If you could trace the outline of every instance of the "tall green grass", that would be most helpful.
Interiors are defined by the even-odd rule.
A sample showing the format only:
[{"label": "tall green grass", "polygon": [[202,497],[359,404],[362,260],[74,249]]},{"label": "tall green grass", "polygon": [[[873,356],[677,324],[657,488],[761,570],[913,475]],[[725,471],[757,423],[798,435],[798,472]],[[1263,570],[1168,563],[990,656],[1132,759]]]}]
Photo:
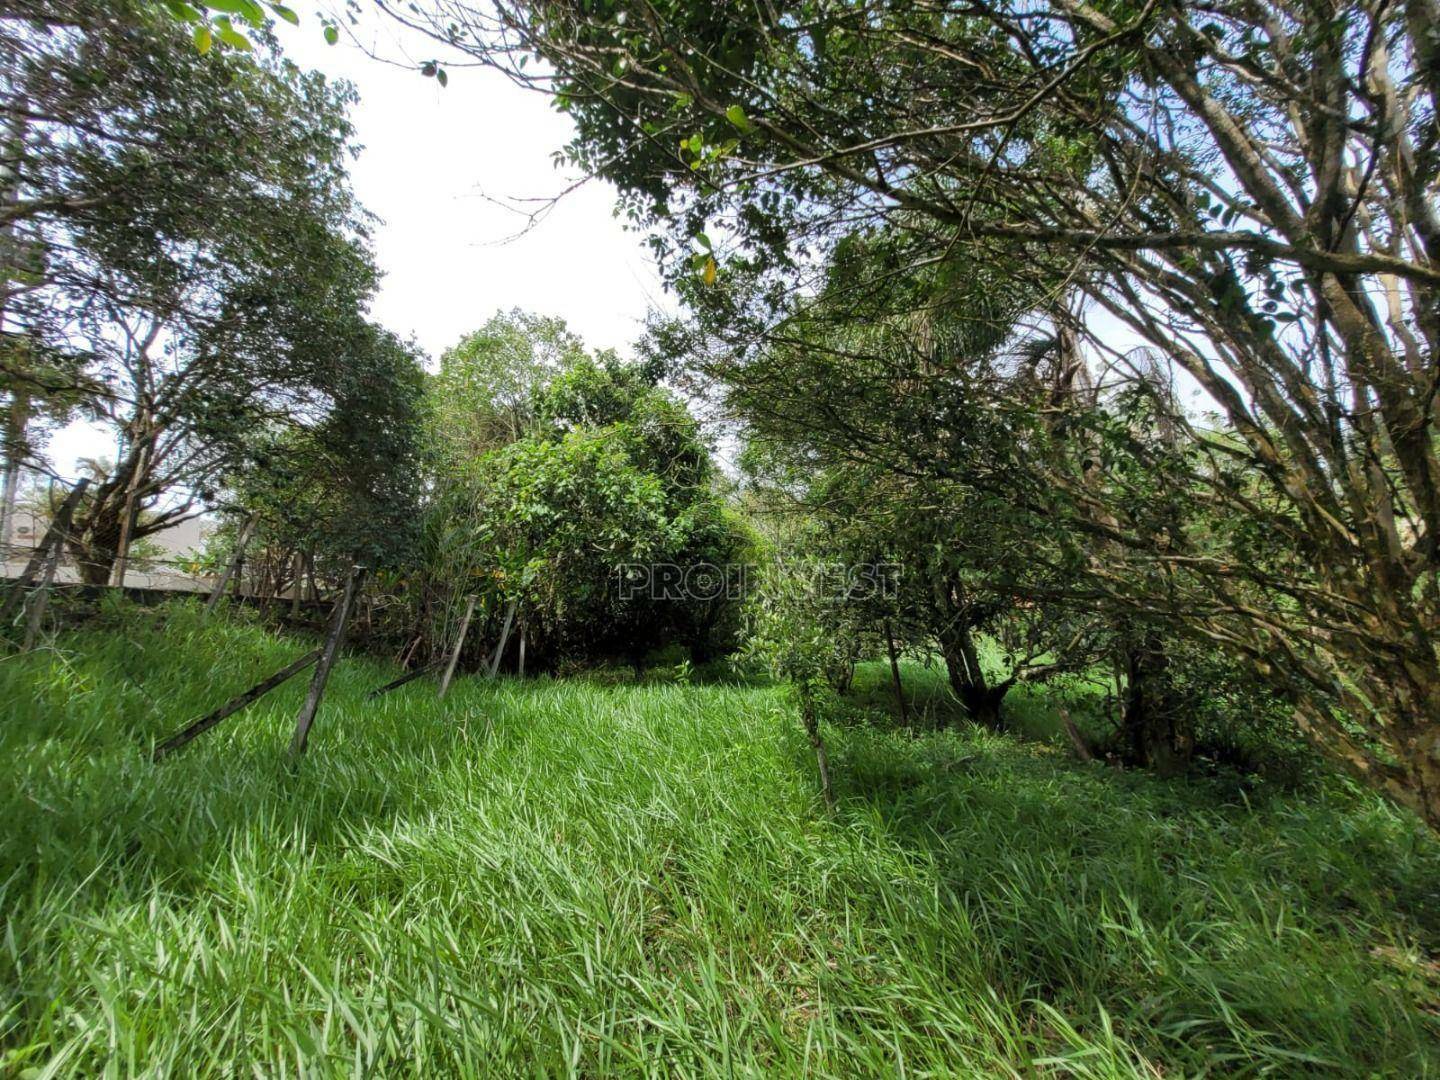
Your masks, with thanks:
[{"label": "tall green grass", "polygon": [[759,687],[463,679],[443,704],[425,680],[368,704],[363,692],[394,675],[386,665],[349,657],[338,665],[306,758],[292,768],[283,756],[303,676],[159,767],[147,761],[151,743],[294,656],[306,644],[177,606],[151,612],[111,609],[102,622],[33,655],[0,659],[0,911],[0,1075],[950,1075],[1437,1074],[1440,847],[1407,819],[1355,793],[1255,796],[1219,781],[1186,785],[1074,764],[1048,747],[971,733],[908,735],[854,722],[830,731],[840,806],[833,819],[819,805],[809,751],[776,690]]}]

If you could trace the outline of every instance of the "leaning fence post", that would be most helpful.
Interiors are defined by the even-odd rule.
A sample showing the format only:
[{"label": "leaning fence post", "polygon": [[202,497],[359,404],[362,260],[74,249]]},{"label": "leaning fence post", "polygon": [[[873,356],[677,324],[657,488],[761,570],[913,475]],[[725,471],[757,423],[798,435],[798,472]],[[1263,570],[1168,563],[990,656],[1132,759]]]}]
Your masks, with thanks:
[{"label": "leaning fence post", "polygon": [[82,478],[70,492],[53,518],[42,540],[0,607],[0,625],[7,625],[48,555],[52,546],[57,550],[63,550],[64,538],[69,532],[71,518],[90,482],[89,478]]},{"label": "leaning fence post", "polygon": [[237,539],[236,550],[221,577],[215,586],[206,604],[205,611],[208,614],[214,610],[225,591],[230,581],[243,561],[245,550],[256,522],[255,515],[250,515],[242,526]]},{"label": "leaning fence post", "polygon": [[307,696],[296,718],[296,729],[290,748],[291,756],[298,756],[304,753],[308,742],[308,735],[319,707],[333,663],[344,635],[345,626],[351,604],[365,569],[358,565],[352,567],[347,577],[343,592],[336,604],[321,656],[312,679]]},{"label": "leaning fence post", "polygon": [[317,660],[321,654],[320,648],[311,651],[218,708],[202,717],[155,747],[151,760],[157,762],[178,750],[231,715],[262,697]]},{"label": "leaning fence post", "polygon": [[403,674],[390,682],[369,691],[366,696],[366,700],[372,700],[401,687],[435,669],[435,665],[423,665]]},{"label": "leaning fence post", "polygon": [[459,627],[458,634],[438,690],[438,698],[443,699],[446,695],[459,659],[476,604],[476,596],[472,594],[467,599],[467,605]]},{"label": "leaning fence post", "polygon": [[54,579],[62,545],[58,542],[53,544],[46,562],[41,583],[28,600],[29,609],[21,652],[29,652],[37,640],[48,601],[48,594]]},{"label": "leaning fence post", "polygon": [[488,677],[493,678],[497,675],[503,652],[508,641],[509,634],[517,603],[514,599],[507,605],[500,638],[489,666]]}]

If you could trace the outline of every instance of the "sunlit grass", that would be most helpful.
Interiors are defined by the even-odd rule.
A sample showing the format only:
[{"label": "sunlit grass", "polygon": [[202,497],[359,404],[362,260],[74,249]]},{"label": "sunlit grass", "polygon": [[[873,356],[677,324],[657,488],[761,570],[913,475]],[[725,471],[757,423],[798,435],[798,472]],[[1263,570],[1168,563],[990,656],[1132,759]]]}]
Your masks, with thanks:
[{"label": "sunlit grass", "polygon": [[177,609],[110,613],[106,624],[62,637],[54,650],[0,660],[0,909],[0,1075],[474,1074],[857,1075],[933,1073],[1106,1076],[1325,1071],[1415,1076],[1437,1073],[1440,847],[1399,815],[1358,794],[1256,797],[1226,783],[1182,784],[1075,764],[1047,745],[952,731],[911,736],[851,721],[830,731],[840,806],[832,820],[819,803],[809,751],[776,691],[763,687],[462,679],[442,705],[425,679],[369,704],[363,694],[395,673],[383,664],[349,657],[338,665],[306,759],[292,768],[284,754],[304,675],[158,767],[147,761],[151,744],[306,648],[253,627]]}]

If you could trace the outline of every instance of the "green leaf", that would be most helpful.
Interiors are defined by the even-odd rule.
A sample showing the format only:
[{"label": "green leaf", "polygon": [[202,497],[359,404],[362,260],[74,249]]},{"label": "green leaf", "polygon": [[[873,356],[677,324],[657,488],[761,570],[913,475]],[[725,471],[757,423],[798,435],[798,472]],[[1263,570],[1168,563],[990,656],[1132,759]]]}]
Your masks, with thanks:
[{"label": "green leaf", "polygon": [[205,6],[210,10],[222,12],[241,17],[252,25],[257,27],[264,26],[264,9],[254,0],[206,0]]},{"label": "green leaf", "polygon": [[203,21],[203,16],[196,8],[182,0],[169,0],[165,5],[168,11],[178,20],[191,23],[199,23]]},{"label": "green leaf", "polygon": [[199,26],[194,29],[193,38],[196,49],[202,55],[208,54],[213,44],[213,36],[208,26]]},{"label": "green leaf", "polygon": [[256,28],[262,28],[266,22],[264,8],[253,0],[242,0],[242,9],[240,13],[244,19]]},{"label": "green leaf", "polygon": [[750,121],[740,104],[732,104],[726,110],[725,114],[728,121],[740,131],[744,133],[748,132],[752,126]]},{"label": "green leaf", "polygon": [[216,37],[224,44],[241,51],[249,51],[252,47],[249,40],[233,28],[230,18],[223,16],[216,19],[213,24]]},{"label": "green leaf", "polygon": [[333,25],[325,25],[323,33],[325,40],[329,45],[336,45],[339,36],[338,29]]},{"label": "green leaf", "polygon": [[437,69],[435,77],[440,86],[444,87],[448,85],[448,76],[445,70],[443,68]]},{"label": "green leaf", "polygon": [[707,234],[701,232],[696,234],[695,239],[707,252],[713,250],[711,241]]},{"label": "green leaf", "polygon": [[270,5],[272,10],[277,16],[293,25],[299,25],[299,15],[293,10],[283,4],[273,3]]}]

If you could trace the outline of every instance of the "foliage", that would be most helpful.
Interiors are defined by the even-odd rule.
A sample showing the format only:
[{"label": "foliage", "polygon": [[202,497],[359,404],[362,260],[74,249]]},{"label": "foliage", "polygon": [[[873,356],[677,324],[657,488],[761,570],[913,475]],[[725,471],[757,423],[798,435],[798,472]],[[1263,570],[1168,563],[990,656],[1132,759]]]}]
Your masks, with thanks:
[{"label": "foliage", "polygon": [[250,437],[287,424],[319,425],[353,392],[347,369],[361,363],[366,334],[361,313],[377,280],[345,173],[351,129],[345,114],[354,92],[287,64],[269,48],[204,57],[144,10],[79,1],[25,14],[6,27],[15,60],[1,107],[22,162],[19,187],[3,212],[20,257],[6,260],[5,316],[41,347],[81,358],[83,384],[93,408],[116,428],[122,445],[112,475],[100,485],[71,545],[88,580],[104,580],[136,509],[162,507],[134,531],[140,536],[186,517],[223,474],[244,462]]},{"label": "foliage", "polygon": [[645,653],[678,636],[687,640],[701,660],[727,644],[728,597],[654,597],[647,588],[627,589],[626,567],[732,562],[745,541],[744,527],[725,511],[715,487],[709,451],[685,405],[657,384],[654,370],[603,353],[592,357],[560,321],[514,312],[498,316],[444,355],[440,372],[428,387],[428,442],[437,495],[428,515],[427,583],[436,592],[448,633],[458,618],[456,598],[473,591],[484,597],[492,615],[513,600],[525,623],[532,652],[540,659],[622,654],[638,666]]},{"label": "foliage", "polygon": [[[577,127],[565,157],[616,184],[632,221],[653,232],[669,273],[711,334],[733,350],[780,333],[815,294],[813,272],[843,257],[845,244],[888,231],[890,252],[851,294],[891,296],[890,280],[908,268],[993,266],[1021,298],[1037,298],[1038,337],[1060,342],[1047,361],[1059,405],[1088,410],[1097,391],[1155,382],[1156,361],[1199,385],[1218,419],[1201,426],[1162,392],[1152,393],[1174,438],[1116,440],[1183,505],[1156,529],[1165,498],[1127,505],[1129,477],[1089,453],[1060,453],[1046,472],[1053,510],[1082,531],[1109,536],[1113,559],[1081,561],[1094,602],[1220,645],[1290,698],[1308,736],[1373,786],[1440,827],[1440,663],[1434,638],[1440,490],[1432,379],[1440,325],[1434,314],[1437,244],[1433,142],[1440,95],[1428,8],[1386,5],[1307,8],[1265,3],[1205,7],[1011,2],[959,13],[917,4],[874,9],[826,0],[739,9],[619,2],[579,7],[559,3],[421,6],[406,19],[554,97]],[[1129,351],[1084,319],[1086,306],[1146,345]],[[1254,564],[1243,556],[1256,534],[1268,539],[1274,558]]]},{"label": "foliage", "polygon": [[225,478],[227,500],[257,520],[259,542],[279,547],[286,554],[302,552],[344,572],[357,561],[373,570],[404,569],[412,565],[421,509],[420,405],[424,377],[413,349],[379,328],[359,322],[347,344],[347,360],[330,412],[313,425],[277,424],[250,437],[245,457]]},{"label": "foliage", "polygon": [[478,455],[522,438],[533,425],[533,396],[547,380],[584,357],[583,343],[558,319],[515,310],[495,313],[480,330],[467,335],[441,355],[438,373],[427,382],[427,449],[432,467],[442,479],[459,472]]}]

